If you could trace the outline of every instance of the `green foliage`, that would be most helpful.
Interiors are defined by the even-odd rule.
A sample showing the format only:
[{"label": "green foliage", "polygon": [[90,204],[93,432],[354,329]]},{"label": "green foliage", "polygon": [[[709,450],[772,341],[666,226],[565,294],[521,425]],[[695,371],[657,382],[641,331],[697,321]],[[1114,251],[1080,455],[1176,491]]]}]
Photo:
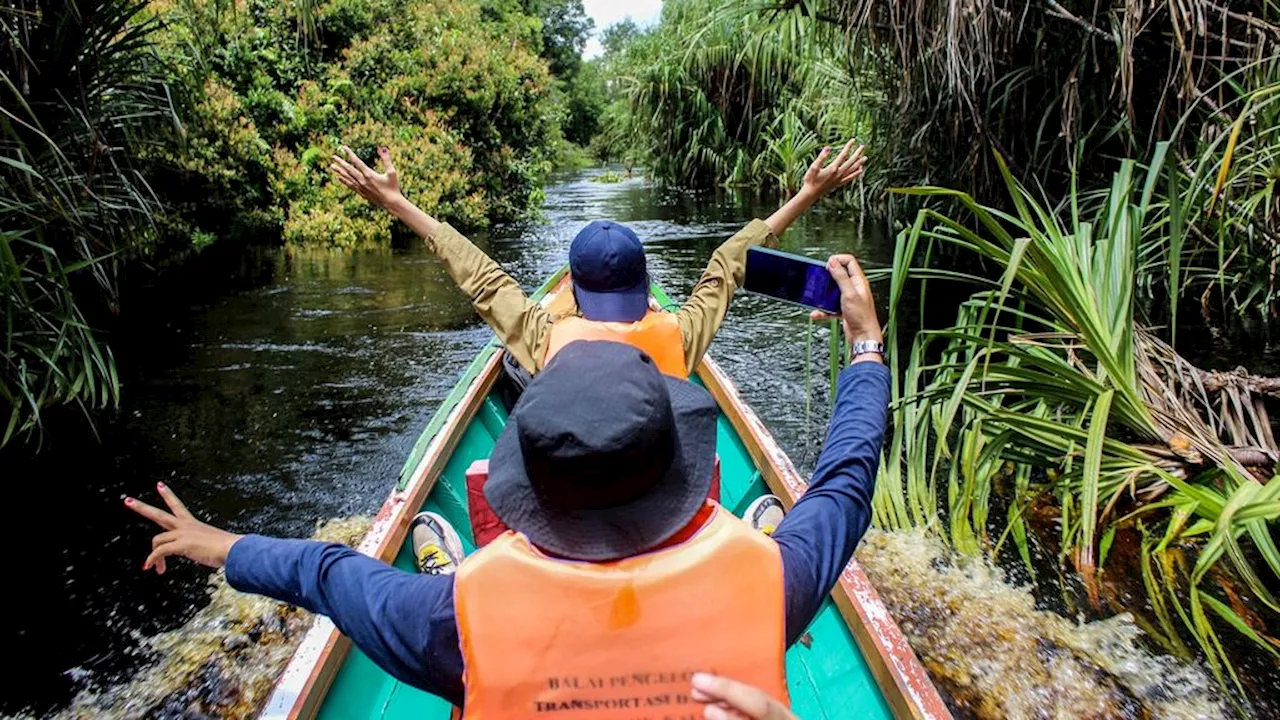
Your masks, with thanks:
[{"label": "green foliage", "polygon": [[753,162],[752,171],[755,176],[770,178],[778,189],[788,195],[792,194],[800,188],[804,170],[813,160],[822,146],[818,136],[801,122],[801,113],[789,109],[777,117],[769,128],[763,134],[761,150]]},{"label": "green foliage", "polygon": [[590,154],[604,163],[621,163],[630,174],[639,166],[643,164],[648,156],[643,140],[630,132],[625,101],[616,100],[606,105],[601,115],[600,130],[593,138],[588,147]]},{"label": "green foliage", "polygon": [[1273,318],[1280,309],[1280,294],[1276,270],[1280,257],[1280,111],[1280,60],[1273,58],[1246,68],[1219,86],[1219,112],[1186,142],[1189,148],[1156,188],[1156,198],[1170,207],[1171,227],[1157,228],[1148,239],[1151,255],[1171,265],[1170,322],[1176,329],[1178,297],[1189,288],[1206,299],[1217,294],[1224,312],[1255,312]]},{"label": "green foliage", "polygon": [[542,55],[548,62],[550,72],[559,79],[571,80],[577,73],[582,63],[581,55],[594,24],[583,8],[582,0],[521,0],[522,10],[527,14],[542,19]]},{"label": "green foliage", "polygon": [[917,3],[894,0],[831,0],[810,5],[813,16],[849,32],[847,41],[860,49],[868,47],[891,63],[883,111],[896,125],[893,150],[928,165],[933,175],[948,183],[963,183],[995,201],[1004,187],[997,166],[990,161],[993,149],[1003,155],[1016,174],[1062,193],[1073,178],[1086,185],[1105,182],[1115,168],[1115,157],[1147,157],[1189,107],[1204,110],[1188,120],[1195,126],[1212,117],[1214,88],[1223,77],[1259,58],[1275,57],[1280,36],[1280,5],[1274,0],[1247,0],[1231,3],[1131,3],[1120,0],[1067,0],[1029,5],[1017,0]]},{"label": "green foliage", "polygon": [[560,118],[564,137],[572,144],[586,145],[597,131],[603,81],[589,64],[583,62],[581,55],[594,24],[586,14],[581,0],[497,0],[487,6],[491,13],[510,16],[522,14],[541,20],[540,41],[533,42],[541,57],[547,61],[549,71],[555,78],[556,106],[561,107]]},{"label": "green foliage", "polygon": [[576,144],[561,140],[551,158],[553,168],[557,171],[575,171],[590,167],[594,164],[594,159],[584,148]]},{"label": "green foliage", "polygon": [[805,22],[767,23],[773,13],[706,0],[673,0],[665,4],[661,25],[644,34],[627,25],[605,35],[611,49],[609,70],[626,101],[608,110],[603,121],[601,155],[616,157],[637,153],[658,179],[689,186],[744,185],[794,191],[813,155],[824,144],[835,144],[870,130],[856,75],[861,70],[845,56],[832,53],[821,29]]},{"label": "green foliage", "polygon": [[5,333],[0,358],[0,445],[40,426],[41,412],[52,404],[71,403],[86,411],[116,403],[120,389],[110,351],[94,337],[89,318],[100,318],[115,307],[116,255],[149,237],[154,206],[150,188],[137,171],[137,156],[165,115],[164,91],[147,77],[149,25],[137,21],[144,4],[114,0],[80,0],[61,2],[15,1],[0,7],[0,31],[10,44],[0,58],[0,313]]},{"label": "green foliage", "polygon": [[1065,191],[1071,167],[1086,185],[1107,180],[1117,158],[1148,155],[1190,108],[1191,142],[1222,102],[1224,76],[1249,91],[1256,80],[1236,71],[1262,58],[1275,58],[1280,37],[1280,5],[1274,0],[1250,0],[1236,4],[1096,2],[1077,0],[1029,4],[1012,0],[905,2],[898,0],[805,0],[801,2],[674,0],[665,4],[661,26],[650,34],[621,29],[610,41],[625,58],[612,75],[630,90],[629,112],[613,114],[627,131],[604,129],[613,138],[641,135],[651,148],[646,159],[660,179],[691,185],[775,182],[785,190],[791,180],[752,167],[779,133],[778,117],[793,116],[792,129],[802,127],[827,144],[855,134],[874,147],[870,178],[898,184],[941,183],[972,188],[977,196],[1001,202],[1003,183],[990,151],[1001,152],[1016,174],[1057,192]]},{"label": "green foliage", "polygon": [[565,104],[565,118],[562,124],[565,138],[570,142],[583,146],[587,145],[600,131],[601,116],[607,103],[607,92],[602,74],[600,60],[583,63],[578,72],[564,83]]},{"label": "green foliage", "polygon": [[169,219],[176,228],[198,228],[224,235],[282,233],[289,242],[354,246],[387,242],[393,224],[326,176],[329,158],[342,143],[367,153],[382,145],[392,148],[409,196],[443,218],[469,227],[509,221],[524,215],[536,200],[559,135],[552,80],[537,53],[543,42],[539,21],[515,8],[505,12],[464,0],[330,0],[313,4],[314,39],[300,34],[294,5],[276,0],[251,0],[238,7],[228,1],[156,0],[151,8],[166,25],[158,40],[184,104],[182,141],[158,150],[153,162],[174,212]]},{"label": "green foliage", "polygon": [[[1169,143],[1160,144],[1146,173],[1126,160],[1105,192],[1072,192],[1060,205],[1047,203],[1017,184],[997,156],[1009,195],[1010,213],[982,205],[969,194],[929,186],[899,192],[952,200],[967,211],[960,217],[926,208],[899,238],[890,295],[889,348],[900,348],[906,285],[917,280],[922,305],[931,279],[968,280],[981,288],[960,306],[953,326],[917,333],[905,365],[895,352],[894,423],[874,501],[875,521],[884,527],[932,527],[963,552],[996,552],[1009,537],[1028,560],[1028,509],[1046,504],[1059,510],[1061,558],[1071,560],[1096,604],[1109,549],[1118,531],[1161,538],[1145,545],[1141,561],[1150,565],[1148,593],[1162,641],[1172,650],[1185,652],[1170,612],[1171,606],[1222,682],[1239,681],[1216,633],[1229,628],[1274,655],[1264,624],[1280,611],[1268,588],[1280,575],[1280,557],[1272,539],[1280,521],[1280,485],[1256,459],[1276,449],[1265,413],[1246,382],[1213,382],[1141,325],[1136,300],[1142,284],[1169,272],[1167,265],[1142,263],[1148,236],[1170,225],[1169,209],[1152,200],[1171,159]],[[970,252],[1001,271],[999,280],[964,275],[916,257],[934,257],[942,245]],[[993,497],[1009,508],[998,539],[988,536]],[[1269,619],[1240,614],[1242,596]],[[1191,567],[1178,569],[1173,556],[1190,559]]]},{"label": "green foliage", "polygon": [[619,56],[631,42],[641,34],[639,27],[629,17],[604,29],[601,34],[601,43],[606,56]]},{"label": "green foliage", "polygon": [[[421,207],[428,207],[444,216],[477,223],[483,221],[486,211],[486,192],[469,170],[474,164],[467,147],[453,137],[435,115],[424,115],[418,124],[394,126],[371,120],[348,126],[341,140],[354,148],[373,147],[385,142],[398,149],[395,159],[406,196]],[[344,247],[361,247],[381,244],[389,237],[396,222],[389,213],[374,207],[340,184],[329,179],[324,169],[337,144],[336,138],[324,154],[323,164],[315,168],[298,161],[289,151],[281,149],[276,152],[276,164],[281,172],[274,191],[288,203],[289,213],[284,226],[284,239],[293,245],[321,242]]]}]

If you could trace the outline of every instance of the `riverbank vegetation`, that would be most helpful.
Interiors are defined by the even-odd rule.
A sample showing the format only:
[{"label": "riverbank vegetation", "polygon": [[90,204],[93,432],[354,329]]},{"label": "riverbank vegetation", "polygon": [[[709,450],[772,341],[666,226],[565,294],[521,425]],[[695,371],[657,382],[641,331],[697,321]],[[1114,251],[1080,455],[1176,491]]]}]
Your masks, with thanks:
[{"label": "riverbank vegetation", "polygon": [[[1123,163],[1107,190],[1074,194],[1054,206],[1020,186],[1005,172],[1013,213],[978,204],[970,195],[931,187],[909,192],[955,197],[966,210],[954,214],[925,209],[899,239],[889,336],[910,354],[896,358],[895,423],[877,493],[876,521],[888,528],[929,527],[963,553],[997,555],[1007,546],[1035,573],[1031,545],[1048,549],[1073,569],[1091,612],[1133,612],[1163,648],[1189,660],[1195,647],[1221,682],[1247,691],[1228,646],[1247,642],[1254,660],[1279,658],[1271,636],[1278,609],[1270,588],[1280,573],[1280,559],[1272,535],[1280,510],[1274,477],[1277,451],[1265,403],[1268,383],[1244,374],[1207,372],[1192,365],[1152,328],[1142,288],[1170,281],[1171,265],[1150,257],[1151,237],[1187,226],[1178,207],[1157,203],[1155,188],[1169,172],[1167,156],[1141,172],[1133,161]],[[969,276],[979,289],[962,303],[952,326],[918,332],[910,343],[899,334],[907,310],[899,303],[911,277],[931,274],[912,257],[939,253],[944,245],[974,254],[1002,270],[998,277]],[[918,290],[923,303],[931,280],[923,279]],[[1128,557],[1115,558],[1114,548],[1127,548]]]},{"label": "riverbank vegetation", "polygon": [[0,23],[13,49],[0,57],[0,196],[5,342],[0,360],[0,444],[39,427],[41,410],[66,402],[90,411],[115,404],[120,392],[109,347],[96,332],[119,310],[118,287],[122,268],[163,268],[214,242],[319,244],[351,248],[388,243],[395,227],[390,218],[336,186],[323,171],[340,142],[370,156],[379,145],[394,145],[408,196],[459,226],[480,227],[524,218],[540,204],[542,183],[571,137],[583,143],[594,128],[589,109],[574,109],[581,50],[590,26],[579,0],[312,0],[296,3],[279,0],[78,0],[64,3],[23,0],[0,9]]},{"label": "riverbank vegetation", "polygon": [[[155,25],[139,20],[144,3],[103,1],[83,4],[17,2],[0,9],[0,30],[12,46],[0,55],[0,274],[5,339],[0,351],[0,445],[37,422],[39,409],[54,403],[73,404],[87,411],[117,402],[120,392],[110,351],[95,335],[83,306],[86,296],[96,305],[115,306],[114,275],[121,253],[151,228],[159,204],[135,164],[143,136],[165,116],[163,85],[145,71],[150,59],[148,38]],[[95,19],[89,25],[82,12]]]},{"label": "riverbank vegetation", "polygon": [[167,183],[185,189],[173,202],[183,211],[178,216],[202,231],[231,236],[241,229],[227,225],[226,217],[263,223],[250,232],[282,231],[287,242],[351,247],[386,241],[392,220],[344,191],[320,172],[341,142],[369,155],[380,145],[395,145],[410,197],[464,227],[513,220],[537,203],[557,125],[552,107],[552,78],[540,53],[540,21],[516,8],[499,10],[459,1],[337,0],[316,4],[304,21],[291,4],[260,0],[239,8],[230,4],[175,1],[150,5],[165,30],[157,36],[159,54],[171,61],[170,85],[180,89],[186,102],[182,137],[189,142],[156,159]]},{"label": "riverbank vegetation", "polygon": [[[1131,611],[1156,645],[1181,658],[1201,658],[1244,711],[1278,674],[1280,554],[1274,540],[1280,515],[1277,449],[1267,407],[1280,385],[1275,379],[1201,368],[1182,355],[1186,332],[1246,321],[1257,329],[1275,322],[1280,243],[1280,6],[1275,1],[1170,3],[902,3],[895,0],[822,0],[764,3],[670,0],[660,23],[607,55],[616,84],[599,142],[604,154],[647,165],[657,180],[685,186],[741,185],[791,190],[807,154],[847,133],[867,139],[873,161],[863,193],[902,214],[888,301],[895,382],[894,421],[876,496],[876,524],[892,529],[922,528],[960,553],[1022,564],[1032,577],[1047,570],[1034,557],[1058,558],[1063,607],[1094,617]],[[941,320],[925,309],[964,287],[957,312]],[[1213,368],[1214,350],[1194,347],[1195,361]]]},{"label": "riverbank vegetation", "polygon": [[665,4],[661,24],[645,32],[628,25],[616,29],[602,61],[613,85],[595,149],[604,158],[647,167],[657,180],[684,186],[708,187],[720,184],[747,186],[770,192],[794,193],[805,168],[823,144],[834,138],[865,137],[870,130],[869,105],[861,100],[856,77],[864,71],[858,60],[836,53],[834,46],[821,39],[826,29],[808,22],[767,22],[746,3],[721,3],[708,0],[681,0]]},{"label": "riverbank vegetation", "polygon": [[925,183],[971,188],[983,201],[998,201],[1004,187],[991,150],[998,152],[1018,177],[1033,177],[1050,191],[1065,192],[1073,175],[1086,183],[1106,182],[1118,157],[1144,157],[1161,141],[1177,136],[1194,146],[1201,128],[1234,116],[1220,111],[1244,90],[1256,89],[1276,77],[1265,61],[1274,56],[1278,10],[1274,0],[1262,0],[1224,5],[1206,0],[1146,6],[1071,2],[1034,6],[1008,1],[905,3],[894,0],[802,0],[771,3],[676,0],[665,3],[661,24],[644,32],[628,27],[628,37],[606,56],[614,91],[601,148],[605,155],[638,152],[658,180],[687,185],[757,185],[786,169],[788,176],[803,172],[798,150],[821,146],[835,138],[857,135],[877,149],[881,163],[874,171],[882,183],[901,186]]}]

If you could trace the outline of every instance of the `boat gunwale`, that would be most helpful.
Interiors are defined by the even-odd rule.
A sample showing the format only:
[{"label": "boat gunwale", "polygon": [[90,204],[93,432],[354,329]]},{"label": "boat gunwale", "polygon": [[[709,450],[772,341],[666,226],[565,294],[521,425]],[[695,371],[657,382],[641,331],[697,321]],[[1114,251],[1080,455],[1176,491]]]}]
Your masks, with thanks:
[{"label": "boat gunwale", "polygon": [[[493,346],[487,346],[476,359],[485,358],[483,367],[470,381],[466,394],[451,408],[446,422],[431,441],[410,482],[402,488],[398,486],[385,501],[376,515],[374,525],[356,548],[361,553],[390,564],[399,553],[408,534],[409,520],[418,513],[433,489],[462,436],[491,392],[501,370],[501,353]],[[264,719],[286,717],[290,720],[308,720],[316,716],[351,648],[351,640],[325,618],[317,618],[287,666],[260,718]],[[295,693],[289,689],[297,686],[297,679],[304,671],[307,677]],[[326,636],[326,641],[317,649],[314,635]],[[282,714],[286,705],[289,709],[286,715]]]},{"label": "boat gunwale", "polygon": [[[918,720],[951,720],[952,716],[928,674],[857,560],[851,558],[831,594],[834,601],[896,718]],[[790,459],[749,404],[743,400],[737,387],[707,353],[695,371],[739,435],[769,488],[790,509],[809,487]]]}]

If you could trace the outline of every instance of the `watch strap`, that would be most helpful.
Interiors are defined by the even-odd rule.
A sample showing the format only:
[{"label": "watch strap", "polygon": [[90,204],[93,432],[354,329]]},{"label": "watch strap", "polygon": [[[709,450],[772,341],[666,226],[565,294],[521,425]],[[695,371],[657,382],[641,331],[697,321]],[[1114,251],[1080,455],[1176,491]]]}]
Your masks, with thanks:
[{"label": "watch strap", "polygon": [[861,355],[873,353],[884,355],[885,351],[885,345],[881,342],[866,340],[854,342],[850,347],[850,358],[855,358]]}]

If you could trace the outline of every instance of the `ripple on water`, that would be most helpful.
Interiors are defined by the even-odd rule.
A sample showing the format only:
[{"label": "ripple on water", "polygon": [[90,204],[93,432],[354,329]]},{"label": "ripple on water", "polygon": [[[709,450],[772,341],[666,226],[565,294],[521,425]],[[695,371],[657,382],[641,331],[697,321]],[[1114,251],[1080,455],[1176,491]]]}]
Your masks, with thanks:
[{"label": "ripple on water", "polygon": [[229,342],[217,344],[217,348],[229,350],[243,350],[264,353],[302,353],[339,354],[342,350],[318,343],[278,343],[266,342],[244,343]]},{"label": "ripple on water", "polygon": [[295,312],[293,316],[300,318],[327,318],[339,314],[339,311],[324,309],[314,308],[316,309],[300,309]]},{"label": "ripple on water", "polygon": [[[91,717],[106,720],[217,718],[235,720],[254,716],[272,692],[275,681],[311,624],[312,616],[303,610],[262,597],[237,592],[228,586],[221,571],[209,580],[210,604],[177,629],[141,640],[140,652],[152,654],[154,663],[125,683],[101,687],[90,686],[76,695],[68,707],[49,717],[53,720],[80,720]],[[353,545],[365,535],[373,522],[368,517],[358,517],[327,521],[315,532],[316,539]],[[88,681],[87,672],[72,669]]]}]

